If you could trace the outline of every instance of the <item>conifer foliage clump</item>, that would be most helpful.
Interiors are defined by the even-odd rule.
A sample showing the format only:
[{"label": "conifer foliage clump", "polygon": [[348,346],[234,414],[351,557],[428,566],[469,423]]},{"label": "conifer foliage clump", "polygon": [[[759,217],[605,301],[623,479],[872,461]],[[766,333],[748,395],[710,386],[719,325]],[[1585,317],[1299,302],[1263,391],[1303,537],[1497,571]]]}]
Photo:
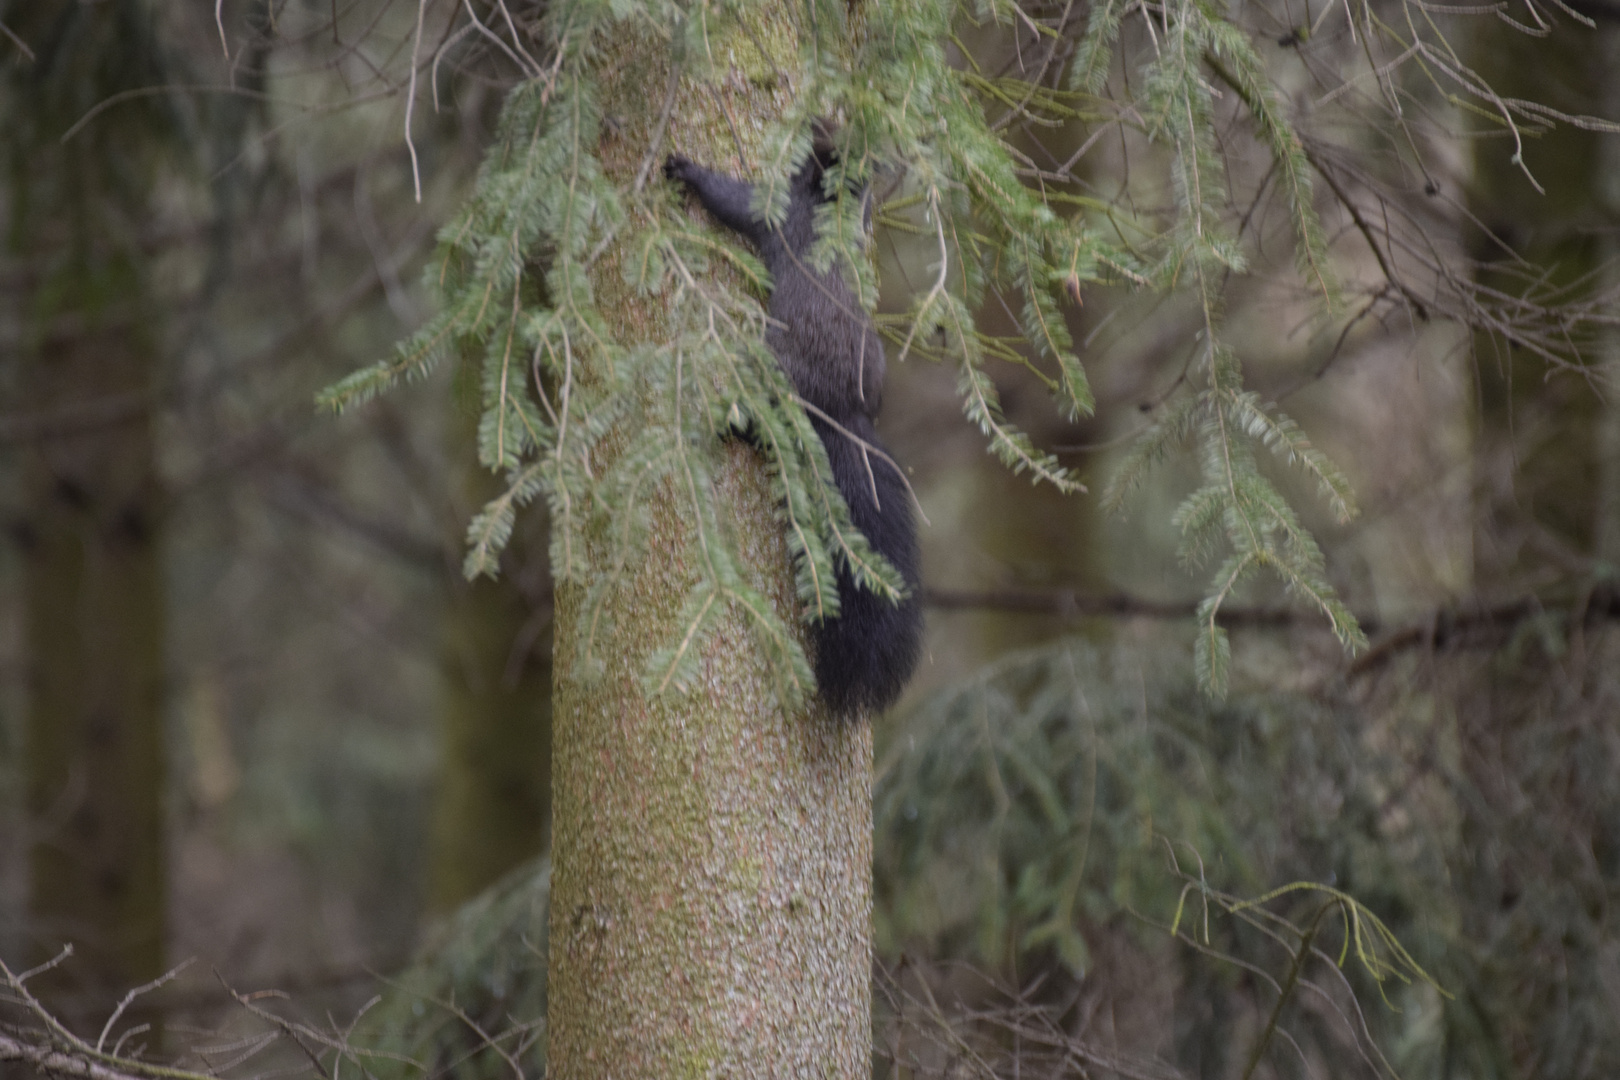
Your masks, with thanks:
[{"label": "conifer foliage clump", "polygon": [[[869,307],[877,293],[865,247],[865,191],[892,193],[876,218],[928,241],[931,280],[919,283],[904,319],[883,321],[891,364],[921,358],[955,367],[962,410],[1011,471],[1076,492],[1077,477],[1006,419],[993,380],[999,364],[1032,370],[1066,416],[1088,415],[1094,402],[1064,310],[1092,282],[1192,292],[1205,317],[1188,387],[1144,439],[1115,486],[1122,492],[1175,443],[1193,439],[1203,480],[1177,513],[1190,560],[1227,548],[1204,607],[1198,661],[1211,688],[1224,686],[1227,646],[1214,614],[1242,577],[1264,567],[1323,610],[1346,645],[1360,642],[1360,632],[1325,580],[1320,552],[1286,499],[1255,465],[1265,448],[1316,476],[1339,517],[1354,512],[1346,483],[1285,416],[1244,388],[1239,360],[1222,338],[1220,283],[1246,267],[1216,150],[1216,72],[1237,90],[1255,137],[1271,156],[1293,227],[1298,272],[1330,311],[1337,298],[1305,157],[1248,33],[1215,5],[1179,1],[1146,9],[1158,45],[1150,51],[1119,49],[1125,4],[1054,5],[944,0],[808,0],[795,62],[766,76],[792,90],[757,163],[760,209],[775,221],[785,215],[788,180],[809,153],[813,121],[832,118],[837,151],[813,262],[843,264]],[[796,636],[739,572],[735,545],[713,512],[712,482],[723,436],[745,429],[762,450],[794,562],[801,618],[812,621],[837,614],[834,563],[847,566],[860,585],[896,598],[904,583],[851,526],[819,440],[763,341],[768,278],[758,261],[687,214],[658,174],[675,86],[714,84],[755,32],[731,3],[554,0],[524,40],[549,43],[538,55],[515,37],[513,54],[529,76],[511,92],[471,201],[443,234],[430,274],[443,309],[395,354],[325,392],[328,407],[347,408],[456,354],[479,368],[479,455],[508,485],[469,526],[466,573],[491,573],[521,507],[542,496],[550,507],[555,578],[586,588],[585,632],[575,644],[586,672],[600,666],[603,599],[645,550],[655,503],[678,499],[700,575],[683,601],[683,633],[650,657],[642,679],[654,694],[690,685],[705,638],[727,608],[742,609],[781,673],[782,699],[797,703],[814,687]],[[1073,176],[1039,169],[1019,146],[1019,131],[1079,123],[1125,126],[1164,149],[1170,205],[1122,224],[1120,210],[1083,195]],[[605,44],[630,33],[667,41],[674,71],[660,124],[634,179],[615,183],[603,168],[598,145],[616,121],[603,115],[596,75]],[[600,304],[588,271],[608,256],[629,288],[668,305],[659,345],[627,345]],[[1036,38],[1011,69],[981,70],[957,31],[969,26]],[[990,306],[1017,314],[1017,337],[986,333],[975,317]],[[612,573],[585,575],[588,543],[608,544]],[[716,285],[702,271],[717,259],[734,266],[736,287]]]}]

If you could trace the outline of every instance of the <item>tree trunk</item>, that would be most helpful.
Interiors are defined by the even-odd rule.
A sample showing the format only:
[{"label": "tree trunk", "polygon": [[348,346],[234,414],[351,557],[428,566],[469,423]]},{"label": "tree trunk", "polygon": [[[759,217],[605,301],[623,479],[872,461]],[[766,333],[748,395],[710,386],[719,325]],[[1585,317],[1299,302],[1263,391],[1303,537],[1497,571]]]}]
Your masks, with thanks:
[{"label": "tree trunk", "polygon": [[[1598,474],[1593,553],[1595,558],[1612,566],[1620,565],[1620,403],[1611,392],[1600,401],[1596,451]],[[1620,241],[1616,241],[1616,223],[1620,221],[1620,189],[1612,179],[1620,173],[1620,135],[1600,135],[1599,166],[1601,173],[1594,181],[1599,207],[1607,225],[1602,231],[1598,261],[1604,269],[1599,284],[1612,296],[1620,296]],[[1611,118],[1620,114],[1620,75],[1615,65],[1620,62],[1620,32],[1606,22],[1598,30],[1602,81],[1598,95],[1599,115]],[[1600,331],[1599,353],[1594,359],[1605,370],[1620,370],[1620,331],[1611,325]]]},{"label": "tree trunk", "polygon": [[[1478,333],[1482,436],[1489,454],[1481,463],[1481,489],[1487,499],[1480,537],[1481,557],[1495,580],[1513,581],[1551,565],[1565,572],[1583,573],[1585,560],[1603,546],[1604,407],[1587,374],[1552,368],[1532,353]],[[1531,265],[1547,268],[1535,281],[1542,289],[1583,291],[1603,279],[1604,136],[1569,123],[1526,141],[1521,168],[1511,144],[1487,139],[1473,143],[1474,176],[1468,204],[1469,215],[1485,227],[1474,234],[1479,279],[1508,293],[1534,295],[1523,269],[1501,250],[1504,243]],[[1471,65],[1503,98],[1526,97],[1575,116],[1602,110],[1608,73],[1603,31],[1562,25],[1548,38],[1531,37],[1489,20],[1477,28]],[[1560,77],[1546,80],[1548,65],[1555,63]],[[1525,169],[1543,189],[1538,193]]]},{"label": "tree trunk", "polygon": [[34,936],[42,953],[72,941],[79,955],[60,975],[106,997],[156,977],[162,971],[165,894],[163,813],[164,759],[162,713],[164,606],[158,537],[159,511],[150,420],[145,410],[155,353],[130,322],[138,310],[132,272],[127,267],[80,283],[84,296],[113,294],[123,301],[101,314],[81,308],[53,314],[107,322],[93,330],[74,328],[64,337],[50,337],[28,362],[24,400],[44,418],[92,410],[87,399],[135,402],[135,413],[77,434],[42,435],[27,448],[25,469],[29,513],[19,533],[24,556],[29,694],[26,759],[28,811],[36,837],[31,845],[29,910]]},{"label": "tree trunk", "polygon": [[[631,570],[606,605],[611,628],[597,633],[594,655],[606,661],[605,673],[588,681],[580,663],[582,589],[558,588],[548,1067],[556,1077],[773,1076],[866,1077],[870,1054],[871,732],[868,723],[836,723],[818,706],[789,715],[775,704],[772,673],[743,618],[733,613],[712,638],[690,696],[649,698],[639,679],[648,653],[679,637],[678,610],[697,574],[684,553],[690,523],[676,517],[674,493],[664,493],[645,564]],[[710,54],[722,67],[710,85],[679,82],[663,149],[752,173],[759,135],[788,102],[794,87],[776,73],[796,71],[800,6],[775,1],[744,10],[745,29],[718,37]],[[614,118],[599,150],[605,167],[622,181],[634,178],[651,146],[670,83],[669,44],[628,30],[600,56],[605,115]],[[714,495],[721,515],[740,538],[747,576],[791,624],[797,621],[788,552],[756,451],[738,440],[729,444]],[[618,262],[624,244],[598,261],[593,281],[602,311],[616,313],[624,341],[658,340],[663,311],[624,286]],[[590,554],[599,573],[608,567],[606,546]]]},{"label": "tree trunk", "polygon": [[29,910],[32,937],[41,955],[72,941],[78,956],[34,985],[46,993],[76,984],[90,1008],[108,1011],[123,991],[162,974],[165,924],[163,676],[165,609],[159,534],[163,514],[151,424],[160,355],[140,234],[174,116],[152,103],[137,104],[112,122],[91,124],[64,143],[62,135],[90,106],[121,91],[169,82],[153,40],[150,12],[137,0],[92,5],[42,0],[7,15],[9,29],[36,49],[31,63],[11,51],[0,90],[7,111],[5,234],[23,274],[21,362],[7,413],[27,418],[19,433],[26,509],[13,530],[25,577],[27,809],[31,826]]}]

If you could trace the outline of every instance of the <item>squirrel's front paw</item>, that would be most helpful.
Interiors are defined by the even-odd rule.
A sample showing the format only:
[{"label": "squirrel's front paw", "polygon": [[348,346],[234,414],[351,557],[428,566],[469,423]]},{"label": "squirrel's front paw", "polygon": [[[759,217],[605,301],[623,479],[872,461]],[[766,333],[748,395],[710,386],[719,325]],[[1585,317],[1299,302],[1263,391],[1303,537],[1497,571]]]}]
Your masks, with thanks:
[{"label": "squirrel's front paw", "polygon": [[692,164],[690,160],[678,154],[671,154],[666,158],[663,168],[663,173],[666,179],[684,181]]}]

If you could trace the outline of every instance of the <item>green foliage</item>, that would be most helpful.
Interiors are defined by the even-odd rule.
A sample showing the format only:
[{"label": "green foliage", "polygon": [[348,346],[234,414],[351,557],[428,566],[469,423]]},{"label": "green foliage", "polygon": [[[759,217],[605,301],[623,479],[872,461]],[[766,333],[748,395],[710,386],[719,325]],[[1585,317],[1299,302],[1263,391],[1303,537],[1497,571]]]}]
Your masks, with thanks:
[{"label": "green foliage", "polygon": [[896,754],[883,767],[875,792],[880,947],[890,950],[918,942],[934,955],[969,955],[998,967],[1032,950],[1051,948],[1078,972],[1089,966],[1086,928],[1105,926],[1127,910],[1170,924],[1183,883],[1167,870],[1167,853],[1198,853],[1212,888],[1253,895],[1270,886],[1282,862],[1304,858],[1310,877],[1341,868],[1382,872],[1384,857],[1373,843],[1332,837],[1357,761],[1333,711],[1279,696],[1216,704],[1194,693],[1170,656],[1156,661],[1124,653],[1106,655],[1078,641],[1012,656],[918,707],[895,738]]},{"label": "green foliage", "polygon": [[371,1051],[364,1065],[365,1074],[380,1080],[404,1080],[451,1075],[460,1080],[496,1080],[518,1071],[542,1076],[545,1066],[544,1024],[546,989],[550,863],[544,859],[509,875],[436,927],[410,967],[389,985],[378,1004],[362,1018],[351,1039]]},{"label": "green foliage", "polygon": [[[1247,33],[1227,21],[1212,5],[1189,0],[1168,8],[1163,46],[1140,75],[1145,90],[1136,105],[1146,120],[1147,132],[1173,149],[1172,184],[1179,212],[1150,276],[1162,288],[1188,283],[1203,312],[1204,331],[1197,366],[1206,384],[1171,405],[1127,456],[1105,495],[1105,504],[1115,509],[1155,462],[1188,437],[1195,437],[1203,483],[1177,511],[1185,561],[1200,564],[1213,552],[1218,533],[1232,552],[1215,574],[1199,613],[1200,631],[1195,660],[1202,683],[1218,696],[1226,691],[1229,645],[1215,618],[1225,600],[1254,570],[1269,568],[1291,591],[1322,612],[1346,649],[1365,647],[1365,637],[1324,576],[1320,550],[1286,499],[1257,468],[1250,444],[1258,443],[1315,478],[1341,524],[1356,513],[1348,482],[1279,409],[1244,390],[1240,360],[1222,340],[1217,277],[1245,270],[1246,258],[1221,217],[1225,183],[1215,148],[1213,86],[1204,73],[1206,67],[1235,90],[1249,112],[1281,178],[1296,236],[1296,270],[1333,310],[1339,295],[1327,261],[1325,236],[1312,203],[1312,183],[1302,144],[1281,112],[1269,80]],[[1117,30],[1117,18],[1098,8],[1074,68],[1079,85],[1098,87],[1098,66]]]},{"label": "green foliage", "polygon": [[[1620,1061],[1608,976],[1615,946],[1604,899],[1619,890],[1620,779],[1614,708],[1620,637],[1612,627],[1586,638],[1587,659],[1548,680],[1548,645],[1562,649],[1561,627],[1531,626],[1493,655],[1417,655],[1351,696],[1237,693],[1220,703],[1197,691],[1176,649],[1102,651],[1075,641],[1014,655],[926,701],[892,734],[875,790],[875,926],[879,950],[1040,974],[1052,998],[1065,999],[1063,979],[1083,974],[1088,994],[1143,992],[1121,1033],[1149,1031],[1152,1048],[1173,1023],[1183,1053],[1212,1042],[1247,1053],[1264,1046],[1279,1064],[1299,1047],[1342,1065],[1335,1075],[1433,1075],[1441,1060],[1482,1079],[1536,1075],[1608,1077]],[[538,1070],[544,993],[547,873],[544,864],[519,872],[449,920],[355,1031],[352,1043],[372,1049],[365,1068],[379,1076],[511,1074],[503,1052]],[[1302,942],[1316,950],[1279,1010],[1279,994]],[[1169,1000],[1157,996],[1167,963],[1182,988]],[[1270,1017],[1276,1033],[1255,1037]]]},{"label": "green foliage", "polygon": [[[1014,655],[922,703],[892,735],[875,790],[875,922],[878,950],[1061,977],[1086,976],[1092,993],[1125,994],[1170,971],[1187,996],[1174,1006],[1175,1025],[1190,1042],[1231,1046],[1243,1007],[1260,1022],[1279,1013],[1275,983],[1219,980],[1221,970],[1266,973],[1282,984],[1301,940],[1318,950],[1293,1004],[1280,1010],[1282,1029],[1308,1053],[1354,1065],[1358,1028],[1390,1057],[1362,1042],[1367,1075],[1436,1075],[1442,1059],[1466,1076],[1611,1076],[1620,1064],[1620,1030],[1612,1024],[1615,934],[1606,913],[1620,886],[1620,764],[1614,707],[1620,638],[1613,625],[1588,633],[1581,660],[1554,662],[1542,629],[1526,623],[1498,652],[1400,656],[1384,678],[1329,694],[1243,693],[1218,702],[1194,690],[1176,649],[1100,651],[1075,640]],[[1336,999],[1339,1018],[1317,1023],[1305,1017]],[[1354,988],[1364,1005],[1359,1016],[1334,986]]]},{"label": "green foliage", "polygon": [[[759,264],[681,214],[664,186],[645,183],[657,146],[635,182],[607,178],[594,152],[601,123],[592,67],[597,40],[635,23],[670,41],[685,75],[702,81],[738,29],[730,4],[555,3],[547,17],[555,52],[542,76],[513,90],[472,201],[442,236],[443,255],[432,272],[445,308],[390,359],[352,376],[321,396],[327,407],[348,408],[454,354],[481,368],[480,459],[509,483],[469,527],[468,575],[492,572],[519,509],[542,496],[550,504],[556,580],[586,585],[588,632],[578,646],[587,671],[597,664],[603,600],[645,552],[654,513],[673,495],[698,577],[682,605],[683,633],[652,657],[643,678],[653,692],[683,688],[720,613],[743,611],[780,669],[784,700],[798,701],[812,684],[795,637],[738,571],[735,542],[711,507],[719,437],[746,428],[763,450],[793,557],[802,616],[811,622],[837,613],[834,565],[848,566],[863,586],[897,598],[903,583],[852,528],[823,451],[762,341],[765,321],[757,299],[712,282],[704,270],[717,254],[762,287]],[[1214,690],[1225,688],[1224,639],[1213,617],[1244,575],[1266,566],[1326,615],[1348,647],[1361,635],[1323,577],[1320,553],[1285,500],[1256,469],[1249,443],[1266,445],[1318,476],[1341,516],[1352,512],[1345,482],[1278,411],[1243,391],[1238,361],[1221,342],[1214,275],[1242,271],[1246,255],[1221,218],[1226,185],[1216,149],[1212,69],[1235,85],[1280,173],[1296,230],[1300,273],[1330,304],[1334,296],[1304,157],[1247,34],[1212,4],[1186,0],[1163,9],[1162,43],[1119,111],[1169,148],[1174,205],[1162,221],[1137,223],[1147,240],[1129,250],[1103,237],[1113,223],[1073,211],[1087,201],[1029,180],[1014,140],[991,114],[1000,108],[1040,123],[1068,122],[1107,83],[1123,8],[1098,5],[1077,45],[1067,83],[1055,69],[1024,80],[953,63],[946,50],[960,21],[1028,19],[1011,4],[892,0],[864,5],[858,32],[844,2],[811,0],[795,69],[776,73],[795,87],[790,106],[765,136],[756,207],[773,221],[786,212],[787,179],[806,156],[813,120],[835,115],[838,157],[811,262],[845,267],[866,304],[875,299],[858,197],[880,170],[901,177],[909,226],[934,240],[935,279],[914,297],[891,358],[920,355],[957,366],[963,410],[1008,468],[1072,492],[1082,488],[1073,474],[1008,420],[997,397],[993,362],[1012,362],[1036,373],[1066,417],[1089,414],[1093,398],[1063,314],[1064,295],[1101,279],[1196,292],[1206,314],[1205,385],[1146,441],[1127,478],[1185,433],[1197,433],[1206,485],[1187,512],[1189,554],[1204,554],[1217,530],[1233,553],[1212,587],[1199,663]],[[612,330],[591,286],[593,263],[614,249],[626,284],[658,303],[660,348],[632,348]],[[998,341],[976,329],[975,314],[994,298],[1017,314],[1019,338]],[[606,537],[609,572],[586,580],[586,544]]]},{"label": "green foliage", "polygon": [[1345,648],[1365,648],[1366,636],[1325,578],[1322,552],[1285,497],[1258,468],[1253,450],[1256,443],[1316,480],[1323,496],[1341,523],[1356,512],[1348,482],[1288,417],[1242,388],[1237,362],[1228,349],[1217,345],[1211,352],[1212,387],[1175,403],[1127,456],[1105,497],[1105,505],[1117,508],[1148,468],[1178,443],[1196,437],[1202,484],[1179,505],[1174,521],[1182,533],[1181,557],[1189,566],[1204,563],[1223,538],[1233,551],[1221,564],[1198,611],[1199,633],[1194,661],[1202,683],[1216,695],[1226,693],[1229,648],[1226,631],[1215,622],[1221,607],[1251,570],[1270,568],[1290,591],[1320,610]]}]

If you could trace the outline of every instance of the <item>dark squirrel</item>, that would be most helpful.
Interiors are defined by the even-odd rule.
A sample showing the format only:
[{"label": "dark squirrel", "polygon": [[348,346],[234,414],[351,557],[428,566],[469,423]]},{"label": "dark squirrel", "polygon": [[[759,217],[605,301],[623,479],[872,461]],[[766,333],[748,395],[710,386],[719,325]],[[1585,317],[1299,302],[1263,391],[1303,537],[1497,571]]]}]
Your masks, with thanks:
[{"label": "dark squirrel", "polygon": [[900,473],[878,443],[873,424],[881,403],[885,359],[882,342],[836,263],[819,275],[809,266],[808,253],[815,239],[814,210],[827,200],[823,177],[836,158],[825,132],[819,132],[812,153],[791,180],[788,212],[780,227],[772,227],[752,213],[753,185],[672,154],[665,163],[665,175],[684,184],[716,219],[752,242],[773,279],[766,341],[802,399],[812,407],[806,411],[826,450],[837,487],[847,504],[853,524],[904,579],[908,594],[897,604],[856,584],[846,566],[836,558],[840,615],[811,625],[814,667],[821,697],[835,715],[851,720],[864,711],[882,711],[896,700],[919,660],[922,620],[919,604],[919,555],[909,491]]}]

